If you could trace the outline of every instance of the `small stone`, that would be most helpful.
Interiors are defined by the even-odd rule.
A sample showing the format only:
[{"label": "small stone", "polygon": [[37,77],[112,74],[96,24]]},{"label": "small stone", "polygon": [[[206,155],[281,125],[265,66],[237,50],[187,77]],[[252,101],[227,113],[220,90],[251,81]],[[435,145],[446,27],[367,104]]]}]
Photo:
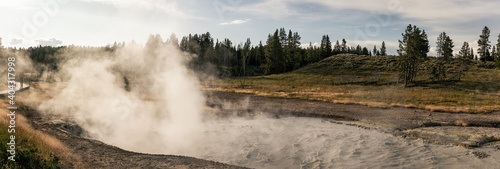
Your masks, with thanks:
[{"label": "small stone", "polygon": [[476,152],[472,152],[472,154],[473,154],[480,159],[486,158],[490,156],[490,155],[487,154],[483,152],[474,151]]}]

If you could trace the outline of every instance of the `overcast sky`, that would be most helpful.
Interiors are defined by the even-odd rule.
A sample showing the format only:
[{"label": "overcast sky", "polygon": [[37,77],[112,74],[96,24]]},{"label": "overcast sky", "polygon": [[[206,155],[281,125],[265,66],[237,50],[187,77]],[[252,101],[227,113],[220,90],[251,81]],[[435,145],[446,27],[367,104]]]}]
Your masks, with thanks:
[{"label": "overcast sky", "polygon": [[243,42],[249,37],[255,46],[261,41],[265,43],[268,34],[274,32],[276,28],[284,27],[300,34],[304,45],[321,41],[322,35],[328,34],[333,42],[345,38],[350,46],[361,45],[373,50],[373,44],[379,47],[382,41],[386,42],[389,54],[396,54],[397,41],[408,24],[413,24],[427,31],[431,46],[430,55],[435,55],[436,40],[439,33],[445,31],[454,41],[457,52],[465,40],[477,48],[477,40],[484,25],[491,29],[490,41],[496,45],[500,29],[500,1],[490,0],[449,0],[443,1],[427,0],[285,0],[119,0],[5,0],[0,3],[0,34],[4,46],[26,47],[36,45],[67,45],[102,46],[116,42],[128,42],[132,40],[144,44],[149,34],[160,34],[164,39],[175,33],[179,39],[190,33],[201,33],[210,32],[213,37],[219,39],[230,38],[235,45]]}]

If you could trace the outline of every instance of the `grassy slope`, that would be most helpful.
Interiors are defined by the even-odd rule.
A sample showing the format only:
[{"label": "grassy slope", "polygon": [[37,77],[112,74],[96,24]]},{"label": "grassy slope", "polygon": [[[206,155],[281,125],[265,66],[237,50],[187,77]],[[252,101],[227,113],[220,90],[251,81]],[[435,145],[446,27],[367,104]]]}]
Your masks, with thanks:
[{"label": "grassy slope", "polygon": [[[396,69],[396,56],[381,56],[377,57],[348,55],[337,55],[325,59],[321,61],[292,72],[265,76],[246,77],[245,88],[241,88],[241,78],[236,78],[227,80],[217,84],[218,87],[212,90],[252,93],[267,96],[295,98],[324,101],[338,103],[351,103],[367,105],[377,107],[385,107],[396,106],[413,107],[437,111],[465,112],[470,113],[482,113],[500,110],[500,70],[481,68],[484,63],[476,62],[466,71],[461,81],[448,81],[437,84],[432,82],[429,67],[422,65],[417,80],[420,84],[412,87],[404,88],[398,81],[398,73]],[[458,63],[453,62],[448,65],[447,79],[456,79],[456,75],[459,69]],[[434,63],[436,59],[431,59],[426,63]]]},{"label": "grassy slope", "polygon": [[[59,166],[68,166],[67,161],[58,158],[62,155],[68,155],[64,146],[57,140],[39,131],[33,129],[28,123],[27,119],[24,117],[28,111],[25,106],[20,106],[16,113],[15,133],[8,133],[7,131],[9,124],[9,116],[0,117],[0,141],[2,144],[0,150],[3,160],[0,164],[4,167],[9,168],[56,168]],[[15,162],[6,159],[10,154],[6,151],[8,148],[6,143],[10,141],[9,137],[13,134],[15,135],[16,147],[16,153]],[[0,98],[0,104],[2,108],[0,111],[3,114],[8,114],[6,100]]]}]

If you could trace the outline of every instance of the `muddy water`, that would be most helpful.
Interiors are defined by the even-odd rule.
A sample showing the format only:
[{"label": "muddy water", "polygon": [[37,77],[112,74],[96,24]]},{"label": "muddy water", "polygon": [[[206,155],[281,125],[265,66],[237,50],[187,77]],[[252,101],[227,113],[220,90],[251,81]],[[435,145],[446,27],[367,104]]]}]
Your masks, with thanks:
[{"label": "muddy water", "polygon": [[410,140],[379,131],[362,129],[357,127],[333,123],[328,120],[311,118],[288,117],[277,119],[272,118],[240,119],[211,121],[205,124],[206,131],[198,135],[192,150],[181,153],[185,155],[242,166],[257,168],[494,168],[500,166],[500,152],[492,149],[482,150],[491,155],[491,157],[480,159],[471,153],[480,149],[469,149],[455,146],[437,145],[428,144],[418,140]]}]

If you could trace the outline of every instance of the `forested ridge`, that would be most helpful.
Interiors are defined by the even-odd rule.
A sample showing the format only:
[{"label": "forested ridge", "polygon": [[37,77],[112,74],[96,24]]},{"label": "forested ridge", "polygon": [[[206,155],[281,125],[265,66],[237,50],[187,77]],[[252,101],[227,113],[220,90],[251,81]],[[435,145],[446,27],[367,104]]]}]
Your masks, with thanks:
[{"label": "forested ridge", "polygon": [[[177,46],[180,50],[197,56],[188,64],[196,70],[203,70],[209,67],[216,70],[219,78],[276,74],[288,72],[322,60],[328,57],[340,54],[350,54],[370,56],[387,56],[386,42],[381,42],[380,49],[375,46],[371,47],[353,46],[348,46],[346,39],[332,41],[329,35],[322,35],[320,45],[302,45],[300,33],[280,28],[269,34],[266,42],[252,42],[250,38],[243,42],[238,44],[228,39],[214,39],[210,33],[192,34],[178,38],[173,34],[165,39],[158,34],[149,36],[144,48],[160,44],[169,44]],[[480,60],[484,62],[495,62],[496,67],[500,68],[500,34],[496,44],[492,45],[489,39],[490,33],[489,28],[485,26],[480,35],[478,41],[479,49],[476,54],[468,42],[464,42],[459,52],[453,52],[455,45],[451,37],[444,32],[440,33],[436,42],[437,61],[426,67],[432,67],[432,73],[438,81],[446,79],[446,69],[444,65],[457,59],[462,65],[462,72],[474,60]],[[403,81],[407,84],[413,82],[418,71],[417,66],[426,60],[431,44],[425,31],[414,25],[408,25],[399,41],[398,56],[398,67]],[[133,41],[127,44],[123,42],[103,47],[62,46],[58,47],[46,46],[38,46],[26,48],[12,48],[6,49],[24,52],[32,59],[36,70],[40,72],[58,69],[58,63],[61,58],[57,58],[56,54],[63,49],[70,48],[101,50],[105,52],[113,53],[116,49],[136,43]]]}]

